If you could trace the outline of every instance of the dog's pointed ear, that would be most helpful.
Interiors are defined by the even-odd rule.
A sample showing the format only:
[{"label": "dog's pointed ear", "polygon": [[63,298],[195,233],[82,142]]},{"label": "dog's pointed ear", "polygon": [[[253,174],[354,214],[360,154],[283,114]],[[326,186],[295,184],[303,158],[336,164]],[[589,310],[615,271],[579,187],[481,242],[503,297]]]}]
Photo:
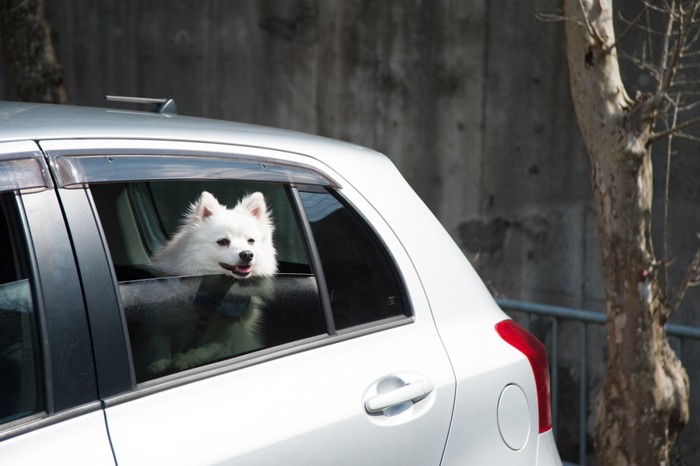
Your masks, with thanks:
[{"label": "dog's pointed ear", "polygon": [[268,220],[269,218],[268,208],[264,198],[263,194],[259,192],[255,192],[243,198],[238,204],[249,212],[255,217],[262,220]]},{"label": "dog's pointed ear", "polygon": [[213,195],[206,191],[203,191],[197,201],[191,205],[191,213],[195,218],[196,220],[201,221],[211,216],[215,211],[221,207],[217,199]]}]

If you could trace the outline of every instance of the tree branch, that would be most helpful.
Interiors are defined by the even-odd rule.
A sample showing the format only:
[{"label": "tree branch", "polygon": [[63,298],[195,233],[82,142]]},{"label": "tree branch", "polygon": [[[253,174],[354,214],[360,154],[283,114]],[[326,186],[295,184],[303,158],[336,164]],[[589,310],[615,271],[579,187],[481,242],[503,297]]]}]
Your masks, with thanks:
[{"label": "tree branch", "polygon": [[680,305],[688,289],[688,288],[700,285],[700,246],[694,256],[688,268],[685,276],[677,291],[676,292],[672,301],[669,305],[669,317]]},{"label": "tree branch", "polygon": [[[632,20],[626,20],[620,13],[620,18],[622,22],[626,23],[626,27],[617,37],[615,42],[609,48],[611,49],[618,46],[616,45],[633,29],[637,27],[639,22],[642,15],[647,14],[649,6],[645,3],[643,8],[642,8],[637,16]],[[650,31],[650,28],[644,28],[648,31]]]},{"label": "tree branch", "polygon": [[641,59],[628,54],[622,50],[618,49],[618,53],[621,57],[630,61],[641,70],[646,72],[650,74],[657,83],[660,81],[659,70],[650,63],[644,59]]},{"label": "tree branch", "polygon": [[672,135],[679,135],[683,129],[687,128],[696,124],[700,123],[700,116],[698,116],[685,121],[682,123],[667,129],[664,131],[656,133],[657,132],[652,133],[649,137],[648,142],[652,143],[664,138],[668,137]]},{"label": "tree branch", "polygon": [[[669,266],[667,262],[668,256],[668,227],[669,205],[670,198],[669,194],[670,190],[670,177],[672,150],[673,134],[670,133],[667,148],[664,187],[664,210],[663,233],[663,238],[662,251],[664,263],[664,295],[668,297],[669,275]],[[679,96],[677,96],[674,107],[673,120],[670,126],[675,127],[677,123],[677,119],[679,110],[678,105]]]},{"label": "tree branch", "polygon": [[676,8],[676,2],[673,0],[669,7],[667,24],[663,39],[662,54],[659,63],[659,73],[660,79],[655,94],[655,101],[660,102],[670,87],[675,74],[682,42],[681,38],[682,20],[679,26],[679,38],[676,43],[673,54],[673,61],[669,65],[670,45],[671,37],[673,33],[673,26],[675,22],[674,12]]},{"label": "tree branch", "polygon": [[675,137],[678,138],[684,139],[690,141],[700,143],[700,137],[685,133],[681,132],[675,134]]}]

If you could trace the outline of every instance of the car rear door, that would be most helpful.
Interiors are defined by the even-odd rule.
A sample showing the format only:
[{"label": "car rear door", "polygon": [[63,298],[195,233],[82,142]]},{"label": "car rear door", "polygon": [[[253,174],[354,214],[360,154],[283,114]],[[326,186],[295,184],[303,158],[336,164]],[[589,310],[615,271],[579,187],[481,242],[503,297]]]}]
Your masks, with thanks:
[{"label": "car rear door", "polygon": [[103,465],[114,464],[104,416],[98,397],[90,337],[77,271],[63,217],[43,155],[35,143],[30,141],[0,143],[0,462],[4,465],[48,464]]},{"label": "car rear door", "polygon": [[[337,176],[306,157],[286,154],[279,164],[280,154],[260,149],[164,141],[84,141],[80,147],[58,141],[41,143],[52,161],[62,200],[71,199],[65,214],[72,226],[81,212],[92,212],[99,223],[80,230],[96,235],[80,243],[101,242],[113,265],[106,261],[80,263],[81,270],[106,288],[105,273],[112,290],[88,304],[91,321],[113,312],[106,320],[120,322],[121,328],[92,322],[95,340],[129,338],[130,351],[116,355],[117,363],[95,347],[100,382],[108,375],[101,367],[115,367],[120,375],[107,384],[114,395],[103,397],[110,438],[119,465],[162,464],[327,465],[387,464],[418,465],[439,464],[444,450],[454,401],[454,375],[431,318],[430,309],[411,261],[390,229],[357,192],[336,182]],[[201,186],[225,191],[226,185],[259,181],[268,198],[275,198],[277,188],[289,204],[289,222],[302,240],[310,272],[279,273],[277,284],[276,311],[265,316],[280,342],[187,370],[153,375],[140,369],[137,327],[130,319],[134,295],[126,291],[153,285],[180,295],[183,285],[196,278],[121,280],[134,263],[121,264],[140,254],[124,238],[132,234],[142,239],[150,234],[138,215],[148,216],[155,206],[152,197],[165,188],[163,202]],[[294,314],[301,283],[312,284],[310,289],[320,314],[320,331],[299,332],[305,311]],[[363,288],[382,289],[366,277],[385,266],[393,289],[378,302],[360,299]],[[351,225],[373,245],[372,257],[380,257],[368,271],[363,265],[371,259],[347,253],[329,257],[327,251],[351,251],[363,247],[355,234],[343,236],[344,225]],[[283,245],[289,238],[279,233],[292,231],[278,225],[278,260],[285,254]],[[133,226],[116,232],[115,220],[126,217]],[[272,214],[282,217],[284,208],[275,207]],[[338,238],[349,238],[336,247]]]}]

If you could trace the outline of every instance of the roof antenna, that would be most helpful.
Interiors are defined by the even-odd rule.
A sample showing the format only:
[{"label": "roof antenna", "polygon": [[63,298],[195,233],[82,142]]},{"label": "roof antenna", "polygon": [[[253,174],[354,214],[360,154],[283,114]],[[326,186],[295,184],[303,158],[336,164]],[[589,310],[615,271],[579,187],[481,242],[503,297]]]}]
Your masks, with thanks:
[{"label": "roof antenna", "polygon": [[174,99],[168,98],[152,98],[136,97],[124,96],[106,95],[105,99],[110,102],[134,103],[137,104],[152,104],[150,111],[157,113],[168,114],[177,114],[177,107]]}]

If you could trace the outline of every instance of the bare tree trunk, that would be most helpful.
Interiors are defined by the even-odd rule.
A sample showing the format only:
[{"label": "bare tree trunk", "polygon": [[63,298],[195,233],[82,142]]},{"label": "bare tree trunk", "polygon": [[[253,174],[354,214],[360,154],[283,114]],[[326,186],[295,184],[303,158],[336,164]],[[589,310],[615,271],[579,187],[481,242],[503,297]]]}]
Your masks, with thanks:
[{"label": "bare tree trunk", "polygon": [[64,84],[62,69],[57,59],[49,25],[46,15],[44,0],[0,0],[0,34],[5,59],[11,70],[18,100],[34,102],[57,103],[68,103],[67,95]]},{"label": "bare tree trunk", "polygon": [[662,296],[651,238],[652,171],[651,154],[648,143],[657,110],[646,94],[631,99],[627,96],[620,76],[614,40],[611,0],[565,0],[567,44],[571,88],[578,121],[590,156],[605,288],[607,320],[606,329],[607,357],[604,384],[596,401],[594,443],[601,466],[648,465],[669,465],[678,432],[687,424],[689,387],[687,374],[668,342],[664,326],[671,313]]}]

